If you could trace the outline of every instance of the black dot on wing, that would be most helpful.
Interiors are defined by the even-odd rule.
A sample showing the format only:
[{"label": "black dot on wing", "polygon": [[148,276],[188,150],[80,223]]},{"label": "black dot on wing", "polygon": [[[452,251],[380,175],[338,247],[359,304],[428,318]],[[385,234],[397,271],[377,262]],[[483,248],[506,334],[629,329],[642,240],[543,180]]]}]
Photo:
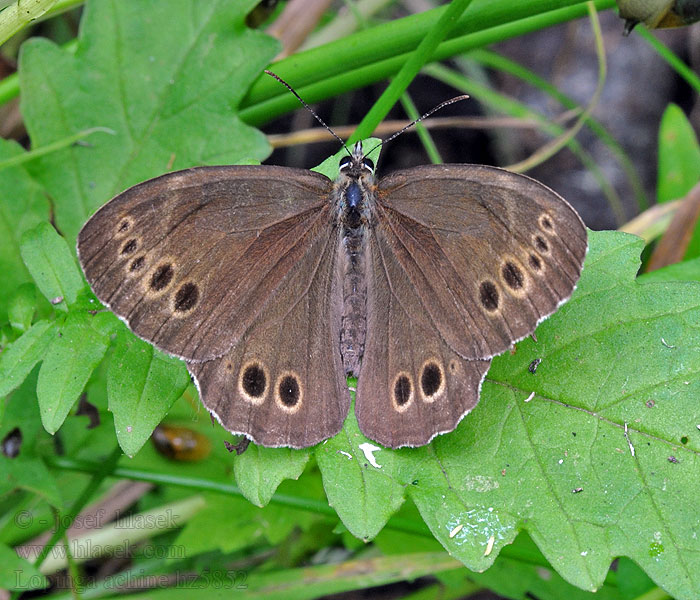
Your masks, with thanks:
[{"label": "black dot on wing", "polygon": [[245,368],[242,378],[242,386],[244,391],[253,398],[259,398],[263,396],[265,392],[267,384],[267,380],[263,368],[258,364],[252,364]]},{"label": "black dot on wing", "polygon": [[396,380],[393,393],[396,404],[400,407],[405,405],[410,400],[411,394],[411,383],[409,379],[406,375],[401,375]]},{"label": "black dot on wing", "polygon": [[118,227],[118,232],[123,233],[129,230],[131,225],[129,220],[127,219],[123,219],[120,223]]},{"label": "black dot on wing", "polygon": [[442,382],[442,373],[440,367],[434,362],[430,362],[424,366],[421,375],[421,387],[425,396],[431,397],[440,389]]},{"label": "black dot on wing", "polygon": [[283,405],[289,408],[295,407],[300,399],[300,387],[297,378],[292,375],[287,375],[279,382],[278,390],[279,398]]},{"label": "black dot on wing", "polygon": [[491,281],[488,280],[481,283],[480,288],[479,300],[484,308],[489,311],[497,311],[499,304],[499,294],[496,285]]},{"label": "black dot on wing", "polygon": [[136,272],[142,269],[145,263],[145,257],[143,256],[139,256],[132,261],[130,265],[130,271],[135,272]]},{"label": "black dot on wing", "polygon": [[535,244],[538,250],[542,252],[546,252],[549,250],[549,246],[547,242],[543,237],[538,235],[535,239]]},{"label": "black dot on wing", "polygon": [[532,268],[536,271],[537,271],[541,270],[542,266],[542,264],[540,258],[534,254],[529,255],[529,263]]},{"label": "black dot on wing", "polygon": [[502,272],[503,278],[508,286],[512,289],[516,290],[523,288],[524,279],[524,275],[521,269],[517,265],[512,262],[506,262],[502,268]]},{"label": "black dot on wing", "polygon": [[126,242],[122,248],[121,253],[123,255],[131,254],[137,249],[138,243],[136,239],[131,239]]},{"label": "black dot on wing", "polygon": [[174,271],[171,264],[163,264],[156,269],[151,278],[150,286],[154,291],[158,291],[162,290],[168,286],[172,280],[174,275]]},{"label": "black dot on wing", "polygon": [[199,290],[197,285],[192,282],[187,282],[179,288],[175,296],[175,310],[179,312],[183,312],[191,310],[196,305],[199,298]]}]

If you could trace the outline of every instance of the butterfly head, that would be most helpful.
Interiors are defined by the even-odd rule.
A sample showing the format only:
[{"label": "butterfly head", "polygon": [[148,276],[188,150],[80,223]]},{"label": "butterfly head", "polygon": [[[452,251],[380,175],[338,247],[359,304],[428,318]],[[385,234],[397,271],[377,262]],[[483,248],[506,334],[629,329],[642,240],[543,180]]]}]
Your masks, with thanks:
[{"label": "butterfly head", "polygon": [[375,166],[373,161],[365,155],[362,149],[362,143],[358,141],[353,148],[353,151],[347,156],[342,157],[339,162],[339,168],[340,174],[355,180],[363,178],[373,178]]}]

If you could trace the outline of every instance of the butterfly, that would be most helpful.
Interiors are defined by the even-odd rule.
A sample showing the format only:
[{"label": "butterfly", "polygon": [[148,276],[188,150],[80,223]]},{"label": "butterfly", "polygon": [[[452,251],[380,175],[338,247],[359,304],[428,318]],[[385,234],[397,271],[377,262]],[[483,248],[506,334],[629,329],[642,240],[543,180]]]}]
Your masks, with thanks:
[{"label": "butterfly", "polygon": [[355,412],[362,433],[389,448],[425,445],[438,434],[451,431],[476,404],[491,359],[534,331],[535,327],[569,298],[579,278],[587,248],[587,230],[575,210],[557,194],[534,179],[493,167],[467,164],[425,165],[375,178],[375,167],[358,142],[340,161],[337,180],[312,171],[276,166],[203,166],[165,174],[128,189],[104,205],[81,229],[77,246],[81,266],[96,296],[140,337],[168,353],[184,358],[205,406],[225,428],[265,446],[301,448],[316,444],[340,432],[351,405],[346,375],[357,376]]}]

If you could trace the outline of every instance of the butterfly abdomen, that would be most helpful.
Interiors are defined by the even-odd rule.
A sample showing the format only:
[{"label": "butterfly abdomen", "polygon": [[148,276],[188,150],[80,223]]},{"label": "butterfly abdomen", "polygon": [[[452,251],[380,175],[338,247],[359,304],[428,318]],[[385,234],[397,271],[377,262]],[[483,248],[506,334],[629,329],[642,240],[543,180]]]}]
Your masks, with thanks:
[{"label": "butterfly abdomen", "polygon": [[345,373],[352,373],[357,376],[365,344],[366,320],[367,284],[365,274],[365,249],[366,227],[351,228],[345,226],[342,239],[341,257],[343,289],[343,307],[340,337],[340,347]]}]

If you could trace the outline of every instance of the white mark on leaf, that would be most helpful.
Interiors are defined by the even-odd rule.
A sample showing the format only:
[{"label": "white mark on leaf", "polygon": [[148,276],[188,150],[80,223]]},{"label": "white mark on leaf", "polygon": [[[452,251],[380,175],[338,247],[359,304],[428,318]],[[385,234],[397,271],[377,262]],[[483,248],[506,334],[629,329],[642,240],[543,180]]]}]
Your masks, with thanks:
[{"label": "white mark on leaf", "polygon": [[374,453],[382,449],[370,443],[363,443],[358,446],[360,450],[364,453],[366,459],[373,467],[377,468],[381,468],[381,465],[378,464],[374,456]]}]

